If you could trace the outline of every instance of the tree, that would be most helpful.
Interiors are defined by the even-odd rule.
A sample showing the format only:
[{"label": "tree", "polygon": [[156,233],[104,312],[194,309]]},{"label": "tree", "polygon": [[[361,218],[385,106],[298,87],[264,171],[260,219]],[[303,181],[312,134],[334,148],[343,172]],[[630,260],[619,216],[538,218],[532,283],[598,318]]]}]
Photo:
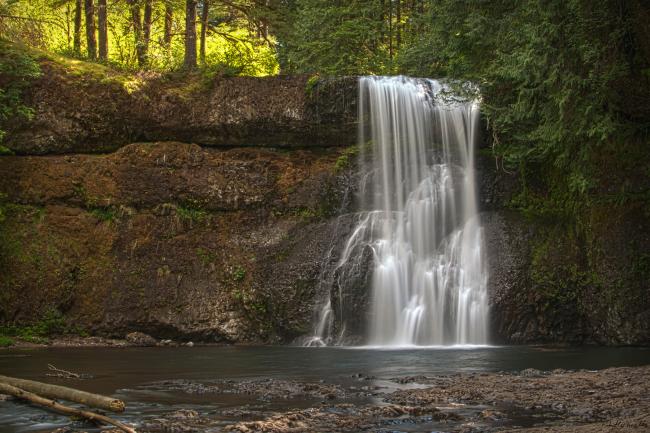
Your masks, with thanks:
[{"label": "tree", "polygon": [[186,7],[185,39],[184,66],[189,69],[197,68],[197,59],[196,48],[197,43],[196,38],[196,22],[197,0],[186,0]]},{"label": "tree", "polygon": [[103,61],[107,60],[108,54],[108,45],[107,22],[107,4],[106,0],[98,0],[98,30],[99,52],[99,59]]},{"label": "tree", "polygon": [[170,0],[166,0],[165,3],[164,29],[163,46],[168,54],[171,47],[172,37],[173,13],[173,6]]},{"label": "tree", "polygon": [[140,1],[138,0],[126,0],[129,6],[131,19],[131,26],[133,33],[137,60],[140,67],[143,67],[146,63],[146,53],[144,49],[144,44],[142,32],[141,10]]},{"label": "tree", "polygon": [[76,0],[75,3],[74,31],[73,40],[73,50],[76,55],[80,57],[81,55],[81,36],[82,14],[82,0]]},{"label": "tree", "polygon": [[522,198],[522,204],[569,215],[576,215],[576,209],[588,202],[590,194],[607,175],[599,175],[598,155],[614,155],[604,164],[611,168],[618,162],[615,155],[634,154],[638,141],[647,141],[648,122],[640,120],[650,112],[650,59],[650,44],[647,37],[647,21],[650,9],[647,2],[610,0],[595,2],[580,0],[554,0],[540,3],[536,0],[479,2],[451,0],[439,0],[428,4],[420,33],[400,55],[400,70],[410,74],[447,77],[473,82],[482,99],[482,111],[491,126],[496,156],[506,170],[519,170],[529,195],[532,183],[542,191],[536,199]]},{"label": "tree", "polygon": [[85,0],[86,33],[87,47],[88,58],[94,61],[97,57],[97,52],[95,21],[95,16],[94,5],[93,0]]},{"label": "tree", "polygon": [[200,45],[200,58],[201,64],[205,65],[206,47],[206,39],[208,23],[209,11],[209,0],[203,0],[201,15],[201,22]]},{"label": "tree", "polygon": [[151,34],[152,22],[152,18],[153,0],[145,0],[144,10],[143,25],[143,41],[144,63],[140,66],[147,66],[148,62],[150,40]]},{"label": "tree", "polygon": [[383,41],[384,13],[381,0],[351,0],[347,2],[325,2],[318,0],[300,0],[295,15],[295,23],[289,35],[282,42],[287,60],[284,67],[292,72],[319,72],[333,74],[364,74],[389,72],[391,68],[390,57],[392,38],[389,38],[388,45]]}]

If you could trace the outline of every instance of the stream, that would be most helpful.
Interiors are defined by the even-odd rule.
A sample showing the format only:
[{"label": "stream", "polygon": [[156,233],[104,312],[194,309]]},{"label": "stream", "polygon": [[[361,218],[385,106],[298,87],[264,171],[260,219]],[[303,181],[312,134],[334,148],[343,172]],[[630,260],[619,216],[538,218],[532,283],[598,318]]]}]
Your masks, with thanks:
[{"label": "stream", "polygon": [[[319,396],[284,394],[274,394],[272,389],[290,381],[338,385],[347,389],[370,389],[374,392],[351,394],[341,401],[379,402],[377,396],[400,388],[421,386],[409,381],[403,385],[390,379],[411,376],[432,376],[479,372],[515,371],[531,368],[541,370],[566,369],[583,369],[594,370],[618,366],[637,366],[650,364],[650,348],[560,347],[537,346],[461,347],[378,350],[365,348],[332,348],[217,346],[200,347],[112,348],[66,348],[12,349],[0,351],[0,374],[66,385],[92,392],[115,396],[127,402],[127,411],[115,417],[139,426],[166,413],[182,410],[190,410],[222,420],[221,425],[231,424],[238,416],[239,410],[256,411],[262,416],[269,411],[280,411],[317,405],[323,398]],[[67,418],[12,401],[0,402],[0,433],[48,431],[71,424]],[[230,385],[246,382],[252,387],[263,388],[268,385],[269,394],[261,396],[245,387],[236,392],[213,393],[208,385],[217,383]],[[46,376],[48,363],[66,370],[93,375],[89,380],[65,380]]]}]

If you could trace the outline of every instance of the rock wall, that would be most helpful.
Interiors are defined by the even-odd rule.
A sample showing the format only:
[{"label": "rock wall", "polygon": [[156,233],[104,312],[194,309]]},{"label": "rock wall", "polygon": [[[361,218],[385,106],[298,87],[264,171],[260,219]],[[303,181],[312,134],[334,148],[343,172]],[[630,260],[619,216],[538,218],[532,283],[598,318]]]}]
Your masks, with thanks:
[{"label": "rock wall", "polygon": [[[19,156],[0,156],[0,271],[0,324],[28,324],[55,310],[92,333],[121,337],[131,331],[144,331],[157,337],[227,342],[288,342],[310,331],[315,303],[327,296],[320,272],[337,261],[337,253],[352,225],[351,219],[336,217],[349,207],[354,165],[344,147],[356,141],[356,80],[352,78],[310,80],[306,77],[220,78],[207,82],[186,78],[150,77],[130,82],[109,77],[72,74],[51,61],[42,61],[44,75],[29,88],[25,103],[36,111],[32,120],[10,123],[4,144]],[[512,208],[511,201],[520,189],[518,177],[498,170],[491,156],[481,150],[478,162],[482,214],[491,273],[489,282],[493,341],[507,343],[559,342],[617,344],[650,344],[650,222],[644,202],[593,205],[582,218],[583,227],[532,217]],[[346,327],[363,334],[367,276],[362,271],[346,283],[344,306],[342,315],[355,318]]]},{"label": "rock wall", "polygon": [[482,156],[478,163],[481,204],[490,273],[489,284],[493,341],[497,343],[557,343],[627,345],[650,345],[650,268],[648,258],[650,247],[650,222],[647,217],[648,210],[643,200],[627,203],[593,204],[584,210],[579,220],[556,219],[527,214],[513,208],[512,199],[521,189],[516,175],[497,170],[492,157]]},{"label": "rock wall", "polygon": [[321,79],[304,76],[250,77],[220,77],[208,79],[200,76],[171,77],[167,76],[130,77],[71,72],[53,61],[41,61],[43,75],[29,86],[25,96],[25,105],[34,109],[34,117],[28,120],[14,120],[5,127],[7,134],[3,144],[17,154],[92,153],[111,151],[134,142],[179,141],[209,146],[322,147],[349,145],[356,143],[356,103],[357,83],[354,77]]},{"label": "rock wall", "polygon": [[0,159],[0,190],[8,195],[1,236],[0,320],[11,323],[28,323],[57,308],[69,320],[96,334],[121,337],[129,331],[140,330],[161,338],[194,339],[225,342],[288,341],[308,331],[322,255],[331,240],[333,227],[331,217],[339,205],[343,185],[333,169],[339,150],[299,150],[287,152],[257,149],[214,150],[188,144],[168,142],[127,145],[113,154],[34,157],[4,157]]}]

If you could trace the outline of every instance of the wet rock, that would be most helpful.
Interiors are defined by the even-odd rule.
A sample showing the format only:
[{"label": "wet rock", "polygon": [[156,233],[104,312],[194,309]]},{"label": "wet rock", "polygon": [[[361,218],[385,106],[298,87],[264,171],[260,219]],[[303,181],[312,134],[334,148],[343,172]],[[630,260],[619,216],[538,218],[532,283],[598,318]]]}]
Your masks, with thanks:
[{"label": "wet rock", "polygon": [[428,379],[426,376],[418,375],[420,376],[408,376],[404,377],[392,378],[391,381],[401,384],[418,383],[427,383]]},{"label": "wet rock", "polygon": [[257,400],[267,402],[275,400],[283,400],[310,397],[308,398],[330,400],[346,398],[354,395],[363,396],[368,392],[347,390],[338,385],[319,383],[307,383],[295,381],[274,379],[260,379],[258,380],[246,380],[242,381],[224,380],[203,383],[186,380],[176,380],[159,382],[149,385],[147,389],[180,391],[189,394],[236,394],[254,396]]},{"label": "wet rock", "polygon": [[197,411],[189,409],[181,409],[170,414],[169,416],[170,418],[183,419],[194,419],[199,417],[199,413]]},{"label": "wet rock", "polygon": [[564,403],[560,402],[555,402],[551,404],[551,408],[555,411],[560,412],[565,412],[566,410],[566,406]]},{"label": "wet rock", "polygon": [[536,369],[529,368],[523,370],[519,373],[521,376],[528,377],[542,377],[545,373],[541,371]]},{"label": "wet rock", "polygon": [[501,412],[496,410],[487,409],[482,411],[481,410],[480,416],[484,419],[488,419],[492,421],[497,421],[506,418],[505,414]]},{"label": "wet rock", "polygon": [[[579,419],[579,421],[586,422],[591,422],[596,419],[594,415],[594,410],[591,408],[579,407],[581,408],[575,408],[570,411],[570,415]],[[636,415],[631,413],[629,414],[624,414],[623,416],[632,416]]]},{"label": "wet rock", "polygon": [[133,345],[146,347],[149,346],[153,346],[157,345],[158,341],[154,338],[147,334],[140,332],[132,332],[127,334],[125,338],[127,342]]}]

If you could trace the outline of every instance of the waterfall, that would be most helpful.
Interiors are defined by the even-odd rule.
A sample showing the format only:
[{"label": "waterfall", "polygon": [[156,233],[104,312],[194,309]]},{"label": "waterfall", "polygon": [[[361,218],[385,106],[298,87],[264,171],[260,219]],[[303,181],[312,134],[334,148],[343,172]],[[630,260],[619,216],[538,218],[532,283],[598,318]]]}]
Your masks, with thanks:
[{"label": "waterfall", "polygon": [[[360,81],[359,110],[360,183],[361,209],[356,227],[352,231],[337,266],[339,275],[345,275],[346,267],[359,265],[361,255],[368,247],[372,251],[366,341],[371,346],[393,346],[471,344],[487,344],[487,271],[484,258],[483,235],[477,211],[477,199],[474,170],[474,149],[476,144],[479,114],[477,102],[450,97],[449,88],[443,82],[402,77],[362,77]],[[331,297],[322,307],[316,337],[321,341],[328,341],[323,332],[332,327],[326,322],[333,319]]]}]

